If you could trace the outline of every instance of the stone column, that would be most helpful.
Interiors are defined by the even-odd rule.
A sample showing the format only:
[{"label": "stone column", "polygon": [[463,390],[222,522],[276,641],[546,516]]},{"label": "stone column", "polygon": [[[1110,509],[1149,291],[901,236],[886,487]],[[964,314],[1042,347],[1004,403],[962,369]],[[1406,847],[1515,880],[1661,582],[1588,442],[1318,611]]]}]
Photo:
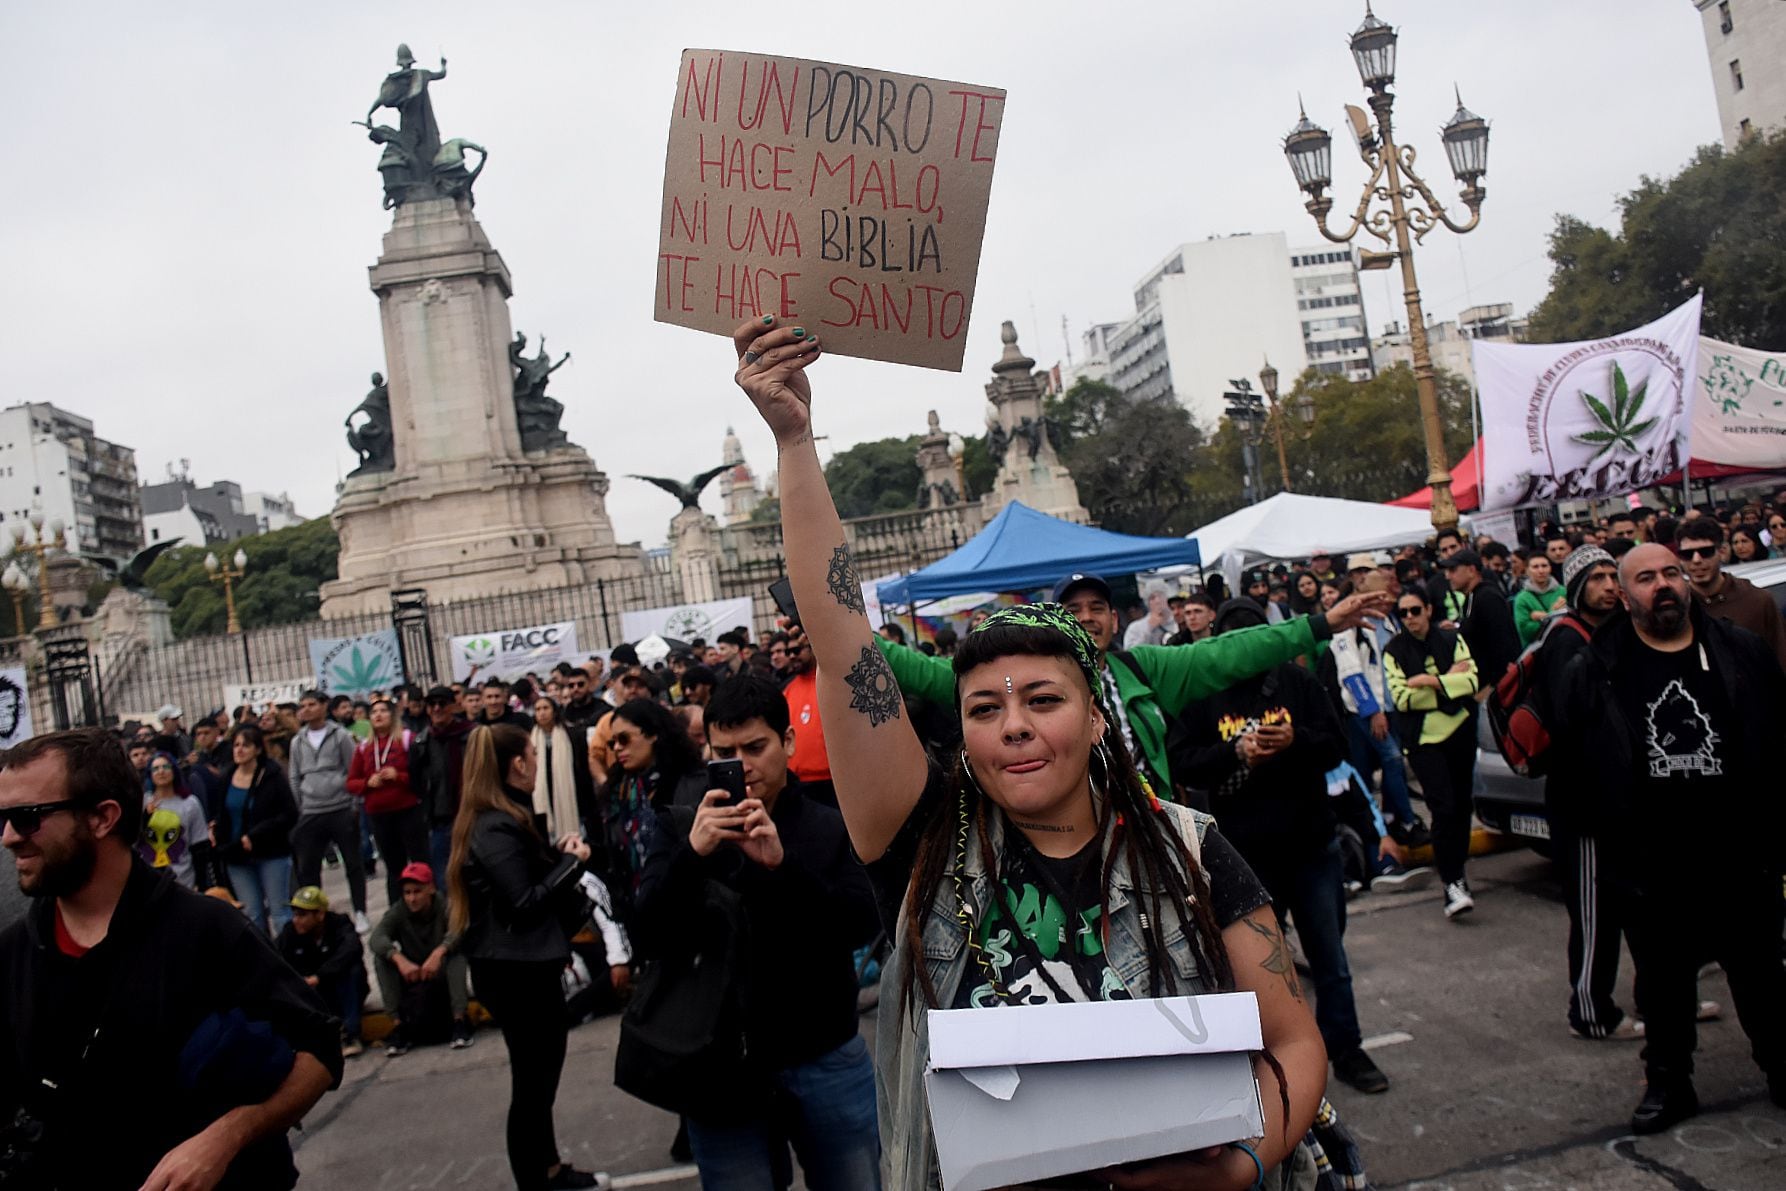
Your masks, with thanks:
[{"label": "stone column", "polygon": [[714,519],[697,508],[683,508],[671,522],[672,564],[681,580],[683,603],[712,602],[719,598],[718,567],[719,562],[718,529]]},{"label": "stone column", "polygon": [[[988,399],[988,432],[1000,465],[993,489],[981,501],[988,518],[1003,504],[1013,499],[1046,514],[1080,524],[1089,522],[1089,512],[1080,504],[1075,481],[1048,438],[1041,387],[1034,372],[1035,362],[1019,350],[1014,324],[1006,320],[1001,328],[1002,356],[992,367],[994,378],[985,388]],[[1006,440],[1002,454],[995,449],[999,438]]]}]

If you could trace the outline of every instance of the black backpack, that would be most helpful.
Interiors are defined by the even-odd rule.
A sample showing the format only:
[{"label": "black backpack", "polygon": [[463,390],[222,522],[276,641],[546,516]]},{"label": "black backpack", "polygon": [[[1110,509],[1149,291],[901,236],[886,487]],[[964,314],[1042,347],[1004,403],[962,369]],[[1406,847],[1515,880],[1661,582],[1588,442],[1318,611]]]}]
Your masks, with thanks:
[{"label": "black backpack", "polygon": [[[622,1019],[615,1063],[615,1083],[621,1090],[659,1108],[700,1119],[729,1119],[749,1112],[757,1101],[750,1092],[756,1076],[745,1037],[744,983],[748,957],[748,924],[740,894],[719,882],[707,880],[697,906],[671,944],[646,961]],[[669,812],[676,832],[684,839],[692,826],[694,809],[674,806]]]}]

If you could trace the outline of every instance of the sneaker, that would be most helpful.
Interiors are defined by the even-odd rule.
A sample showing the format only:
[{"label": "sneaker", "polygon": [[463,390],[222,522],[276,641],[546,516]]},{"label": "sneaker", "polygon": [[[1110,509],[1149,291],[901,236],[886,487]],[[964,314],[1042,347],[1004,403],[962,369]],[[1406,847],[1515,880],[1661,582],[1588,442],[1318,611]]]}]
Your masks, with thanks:
[{"label": "sneaker", "polygon": [[1405,828],[1406,840],[1397,840],[1411,848],[1423,848],[1430,847],[1432,843],[1430,832],[1426,824],[1416,816]]},{"label": "sneaker", "polygon": [[1449,920],[1474,910],[1474,902],[1466,881],[1460,880],[1445,885],[1444,894],[1445,898],[1444,913]]},{"label": "sneaker", "polygon": [[1688,1079],[1666,1080],[1657,1078],[1650,1081],[1643,1097],[1631,1119],[1631,1132],[1640,1135],[1649,1135],[1664,1132],[1679,1123],[1698,1114],[1699,1106],[1694,1088]]},{"label": "sneaker", "polygon": [[353,917],[356,930],[360,935],[368,935],[373,927],[364,911],[355,911]]},{"label": "sneaker", "polygon": [[397,1057],[406,1053],[411,1049],[411,1045],[403,1033],[401,1026],[397,1026],[386,1038],[384,1046],[386,1057]]},{"label": "sneaker", "polygon": [[547,1178],[543,1186],[550,1189],[593,1188],[605,1187],[608,1181],[606,1176],[578,1169],[567,1163],[560,1166],[557,1173]]},{"label": "sneaker", "polygon": [[1696,1006],[1696,1021],[1701,1023],[1717,1021],[1722,1018],[1723,1010],[1719,1002],[1711,1000],[1699,1000]]},{"label": "sneaker", "polygon": [[1347,879],[1344,883],[1345,892],[1348,898],[1354,897],[1365,890],[1363,882],[1352,879]]},{"label": "sneaker", "polygon": [[1379,1094],[1388,1091],[1389,1082],[1386,1076],[1361,1047],[1333,1060],[1333,1069],[1336,1077],[1359,1092],[1369,1094]]},{"label": "sneaker", "polygon": [[355,1057],[363,1053],[364,1046],[361,1040],[356,1038],[344,1038],[342,1044],[342,1054],[345,1059]]},{"label": "sneaker", "polygon": [[1628,1041],[1639,1040],[1645,1037],[1645,1026],[1642,1021],[1630,1015],[1625,1015],[1614,1029],[1603,1034],[1594,1034],[1572,1026],[1570,1031],[1573,1036],[1579,1039],[1593,1041]]},{"label": "sneaker", "polygon": [[1381,870],[1372,878],[1371,889],[1376,892],[1380,886],[1387,892],[1401,892],[1425,888],[1430,885],[1435,871],[1429,866],[1416,866],[1407,868],[1390,858],[1384,856]]},{"label": "sneaker", "polygon": [[453,1023],[451,1041],[450,1045],[452,1049],[463,1049],[471,1047],[474,1042],[472,1026],[468,1019],[460,1018]]}]

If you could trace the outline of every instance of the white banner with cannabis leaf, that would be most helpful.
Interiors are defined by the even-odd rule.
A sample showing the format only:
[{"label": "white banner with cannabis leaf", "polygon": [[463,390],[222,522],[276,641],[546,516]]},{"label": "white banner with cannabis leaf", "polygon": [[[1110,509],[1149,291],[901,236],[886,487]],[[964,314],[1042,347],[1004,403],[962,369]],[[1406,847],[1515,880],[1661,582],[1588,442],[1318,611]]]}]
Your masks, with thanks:
[{"label": "white banner with cannabis leaf", "polygon": [[393,628],[351,637],[327,639],[314,638],[309,640],[309,650],[319,689],[328,695],[342,694],[362,698],[375,691],[389,692],[405,679],[397,636]]},{"label": "white banner with cannabis leaf", "polygon": [[1692,402],[1692,444],[1694,461],[1763,468],[1786,468],[1786,353],[1767,353],[1702,336],[1699,349],[1698,388]]},{"label": "white banner with cannabis leaf", "polygon": [[1542,345],[1475,343],[1472,356],[1480,392],[1484,433],[1482,507],[1487,510],[1572,499],[1590,499],[1627,493],[1653,484],[1688,460],[1688,404],[1698,383],[1697,359],[1702,298],[1698,295],[1660,319],[1627,333],[1593,341]]}]

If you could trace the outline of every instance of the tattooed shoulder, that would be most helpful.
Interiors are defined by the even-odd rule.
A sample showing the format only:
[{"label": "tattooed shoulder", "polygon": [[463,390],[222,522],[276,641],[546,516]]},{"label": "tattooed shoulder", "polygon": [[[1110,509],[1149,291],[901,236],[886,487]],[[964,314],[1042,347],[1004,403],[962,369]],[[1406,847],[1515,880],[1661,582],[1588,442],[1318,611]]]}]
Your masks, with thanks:
[{"label": "tattooed shoulder", "polygon": [[901,717],[903,701],[896,681],[885,659],[873,644],[863,647],[858,660],[843,677],[851,692],[850,707],[866,715],[872,728]]},{"label": "tattooed shoulder", "polygon": [[1264,925],[1250,918],[1243,918],[1241,922],[1269,943],[1270,951],[1260,965],[1262,969],[1280,977],[1293,997],[1298,1000],[1303,999],[1293,959],[1281,930]]},{"label": "tattooed shoulder", "polygon": [[847,545],[839,545],[834,551],[829,564],[827,576],[827,590],[839,604],[848,610],[860,614],[866,614],[866,605],[860,581]]}]

